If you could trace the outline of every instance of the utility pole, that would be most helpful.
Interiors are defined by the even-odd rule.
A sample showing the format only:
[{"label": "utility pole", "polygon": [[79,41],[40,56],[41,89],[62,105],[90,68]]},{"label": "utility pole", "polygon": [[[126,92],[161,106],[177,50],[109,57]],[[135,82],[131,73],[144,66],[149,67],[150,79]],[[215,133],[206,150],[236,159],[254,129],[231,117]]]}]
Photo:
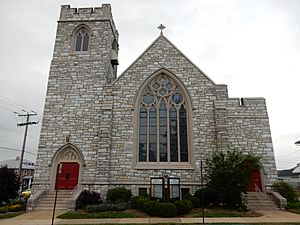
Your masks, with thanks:
[{"label": "utility pole", "polygon": [[23,160],[25,148],[27,135],[28,130],[28,126],[31,125],[38,124],[38,121],[34,122],[30,122],[30,117],[32,116],[36,116],[37,114],[37,113],[32,111],[32,113],[26,112],[28,111],[22,110],[27,113],[25,114],[19,114],[18,116],[22,117],[26,117],[26,122],[22,123],[18,123],[17,126],[25,126],[25,133],[24,135],[22,148],[20,161],[18,173],[20,182],[21,180],[21,176]]}]

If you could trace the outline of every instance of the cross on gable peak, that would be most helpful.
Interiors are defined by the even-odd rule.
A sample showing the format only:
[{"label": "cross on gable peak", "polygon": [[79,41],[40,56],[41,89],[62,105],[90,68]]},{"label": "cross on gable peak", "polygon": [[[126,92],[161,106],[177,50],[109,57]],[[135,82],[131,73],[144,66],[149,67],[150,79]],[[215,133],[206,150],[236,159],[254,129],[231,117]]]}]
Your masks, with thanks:
[{"label": "cross on gable peak", "polygon": [[162,24],[161,24],[157,27],[160,31],[161,36],[163,33],[163,29],[167,28]]}]

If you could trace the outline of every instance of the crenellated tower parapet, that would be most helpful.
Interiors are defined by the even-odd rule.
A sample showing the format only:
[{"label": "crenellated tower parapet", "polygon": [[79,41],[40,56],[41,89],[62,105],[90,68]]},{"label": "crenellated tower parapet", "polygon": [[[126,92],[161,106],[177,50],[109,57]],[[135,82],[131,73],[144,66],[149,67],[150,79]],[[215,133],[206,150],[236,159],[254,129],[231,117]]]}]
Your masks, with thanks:
[{"label": "crenellated tower parapet", "polygon": [[102,7],[98,7],[78,8],[73,8],[72,9],[70,5],[62,5],[61,8],[60,16],[59,20],[60,22],[81,21],[96,21],[109,20],[111,23],[113,30],[113,31],[117,37],[116,37],[117,39],[118,35],[115,24],[114,23],[110,4],[102,4]]}]

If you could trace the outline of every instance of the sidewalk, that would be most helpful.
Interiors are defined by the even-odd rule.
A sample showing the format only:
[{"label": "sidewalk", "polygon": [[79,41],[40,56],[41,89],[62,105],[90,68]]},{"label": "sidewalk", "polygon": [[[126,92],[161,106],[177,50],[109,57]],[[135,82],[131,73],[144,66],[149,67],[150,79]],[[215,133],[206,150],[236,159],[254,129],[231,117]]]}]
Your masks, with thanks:
[{"label": "sidewalk", "polygon": [[[202,223],[202,218],[154,218],[131,218],[109,219],[55,219],[55,224],[133,224],[137,223],[141,224],[162,223]],[[264,215],[260,217],[238,217],[216,218],[205,218],[205,223],[278,223],[289,222],[300,223],[300,215],[283,211],[257,211]],[[37,211],[35,212],[26,213],[17,217],[9,219],[0,220],[0,225],[51,225],[52,212],[42,211]],[[56,215],[62,214],[64,211],[57,211]]]}]

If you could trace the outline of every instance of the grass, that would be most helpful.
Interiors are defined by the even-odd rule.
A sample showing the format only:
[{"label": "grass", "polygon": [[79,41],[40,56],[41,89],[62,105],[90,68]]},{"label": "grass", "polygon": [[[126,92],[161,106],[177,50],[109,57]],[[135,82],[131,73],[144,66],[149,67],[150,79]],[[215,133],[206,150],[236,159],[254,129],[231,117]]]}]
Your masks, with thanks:
[{"label": "grass", "polygon": [[124,211],[118,212],[113,211],[103,212],[90,213],[82,212],[71,211],[58,216],[58,218],[63,219],[87,219],[106,218],[136,218],[139,217],[132,213]]},{"label": "grass", "polygon": [[[204,212],[204,216],[209,218],[218,217],[257,217],[262,216],[262,215],[253,211],[241,212],[235,210],[223,209],[205,209]],[[200,209],[192,209],[189,213],[183,216],[184,217],[188,218],[189,217],[202,217],[202,210]]]},{"label": "grass", "polygon": [[9,213],[0,214],[0,219],[3,219],[12,218],[20,215],[24,213],[22,212],[7,212]]},{"label": "grass", "polygon": [[[58,218],[63,219],[85,219],[108,218],[141,218],[150,217],[150,216],[144,213],[137,210],[129,209],[131,210],[119,211],[98,212],[96,213],[89,213],[82,211],[71,211],[58,216]],[[258,217],[263,215],[256,213],[252,211],[246,212],[239,212],[234,210],[216,209],[205,209],[205,217],[209,218],[218,217]],[[190,218],[197,217],[201,217],[202,213],[201,209],[194,209],[189,213],[183,216],[183,217]]]}]

